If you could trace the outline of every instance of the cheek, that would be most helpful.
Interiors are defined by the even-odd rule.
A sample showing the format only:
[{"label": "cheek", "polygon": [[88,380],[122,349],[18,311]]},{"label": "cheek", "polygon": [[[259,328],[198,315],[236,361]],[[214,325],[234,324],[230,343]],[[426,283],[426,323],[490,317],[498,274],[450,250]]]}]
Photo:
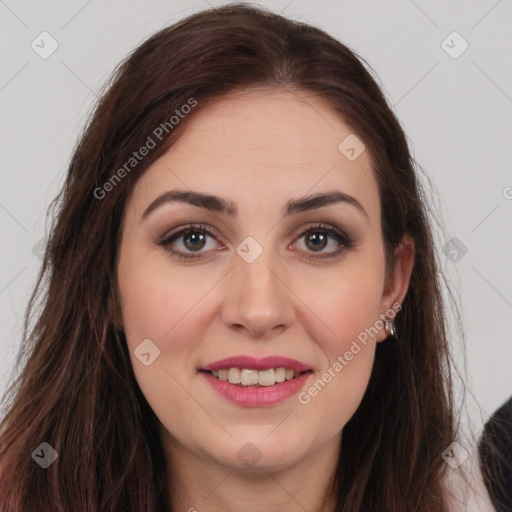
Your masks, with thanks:
[{"label": "cheek", "polygon": [[342,310],[332,311],[330,324],[338,334],[318,339],[318,344],[322,350],[324,358],[321,367],[309,384],[297,397],[299,402],[303,406],[299,411],[301,421],[310,425],[312,430],[322,432],[322,437],[326,440],[340,432],[357,410],[366,391],[372,370],[376,343],[369,329],[374,323],[364,306],[366,302],[356,300],[340,303]]},{"label": "cheek", "polygon": [[194,332],[199,324],[193,320],[202,307],[202,302],[208,299],[208,291],[212,287],[211,278],[198,276],[193,280],[183,272],[169,272],[169,267],[162,264],[161,258],[156,262],[152,262],[150,258],[132,258],[120,262],[118,269],[118,279],[122,305],[123,323],[128,343],[132,349],[144,339],[149,338],[159,346],[164,356],[171,352],[185,351],[195,338]]},{"label": "cheek", "polygon": [[329,325],[334,333],[331,337],[325,339],[325,343],[330,352],[333,350],[341,350],[352,340],[358,337],[358,335],[373,326],[378,319],[380,298],[372,289],[366,290],[361,286],[350,291],[350,293],[343,293],[337,294],[332,297],[332,301],[326,303],[324,309],[326,321]]},{"label": "cheek", "polygon": [[[187,429],[183,426],[187,423],[176,419],[187,417],[188,411],[197,409],[188,392],[190,375],[195,371],[195,361],[193,355],[201,339],[201,333],[203,328],[198,320],[204,310],[204,304],[208,298],[208,291],[212,286],[211,279],[206,280],[199,278],[192,283],[190,278],[184,279],[184,272],[169,272],[169,268],[164,268],[160,259],[156,261],[146,257],[139,257],[132,254],[120,260],[118,268],[118,280],[122,306],[123,325],[132,365],[137,382],[144,396],[159,419],[172,432],[186,437]],[[146,339],[151,340],[159,349],[158,357],[149,365],[144,365],[135,354],[137,347]],[[200,426],[205,420],[200,414],[195,423]]]},{"label": "cheek", "polygon": [[379,322],[380,302],[381,297],[379,285],[382,279],[379,266],[361,265],[351,267],[341,271],[334,287],[332,281],[323,283],[317,280],[316,293],[308,296],[312,309],[321,320],[310,318],[302,324],[309,326],[308,336],[316,342],[322,353],[321,367],[314,379],[298,399],[304,407],[300,413],[304,421],[314,422],[323,425],[324,433],[327,437],[341,430],[357,409],[366,390],[373,366],[376,342],[375,337],[381,326]]},{"label": "cheek", "polygon": [[[304,321],[302,325],[309,326],[309,334],[312,339],[316,340],[325,354],[328,362],[332,363],[337,356],[350,349],[353,340],[366,341],[369,346],[373,346],[376,333],[376,323],[379,318],[381,299],[380,283],[382,282],[382,273],[378,266],[364,265],[349,265],[341,271],[335,282],[330,275],[328,279],[317,279],[314,288],[316,292],[308,294],[308,303],[321,321]],[[305,289],[302,294],[306,293]]]},{"label": "cheek", "polygon": [[334,402],[341,398],[341,403],[353,412],[365,391],[372,368],[376,344],[375,337],[379,330],[378,318],[379,298],[371,288],[365,290],[362,285],[351,290],[350,294],[345,294],[343,288],[338,295],[331,296],[333,300],[325,303],[324,313],[325,321],[333,332],[329,331],[327,335],[316,338],[324,356],[321,372],[322,379],[329,387],[329,394]]}]

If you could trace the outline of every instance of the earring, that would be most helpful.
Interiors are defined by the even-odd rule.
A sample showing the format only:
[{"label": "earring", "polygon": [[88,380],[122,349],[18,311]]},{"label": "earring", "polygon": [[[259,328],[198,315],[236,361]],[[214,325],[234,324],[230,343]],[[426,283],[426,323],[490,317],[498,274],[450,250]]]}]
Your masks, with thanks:
[{"label": "earring", "polygon": [[396,337],[396,329],[392,322],[389,319],[385,321],[385,329],[388,335],[391,336]]}]

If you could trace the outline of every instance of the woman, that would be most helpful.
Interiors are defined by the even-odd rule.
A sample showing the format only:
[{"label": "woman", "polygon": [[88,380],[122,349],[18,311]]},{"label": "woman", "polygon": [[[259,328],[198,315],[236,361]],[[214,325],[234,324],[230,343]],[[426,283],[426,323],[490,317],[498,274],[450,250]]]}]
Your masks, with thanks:
[{"label": "woman", "polygon": [[[354,53],[323,31],[247,5],[233,5],[199,13],[163,30],[138,47],[120,67],[104,93],[73,155],[38,283],[27,310],[25,364],[11,391],[12,403],[0,427],[0,506],[1,510],[146,511],[186,510],[433,511],[454,510],[456,504],[446,485],[450,469],[440,454],[456,440],[449,353],[439,271],[424,197],[402,129],[376,83]],[[48,285],[41,314],[31,330],[29,324],[44,277]]]}]

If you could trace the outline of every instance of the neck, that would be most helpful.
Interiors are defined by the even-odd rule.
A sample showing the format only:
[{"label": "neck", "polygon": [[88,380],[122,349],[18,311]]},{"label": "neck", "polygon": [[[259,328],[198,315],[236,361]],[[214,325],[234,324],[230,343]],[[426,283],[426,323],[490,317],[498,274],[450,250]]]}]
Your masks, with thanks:
[{"label": "neck", "polygon": [[227,512],[244,510],[244,512],[279,512],[283,510],[290,512],[334,512],[337,499],[328,496],[337,465],[341,438],[340,434],[293,464],[288,468],[275,472],[262,469],[255,471],[233,468],[222,464],[206,455],[198,455],[182,445],[164,429],[163,438],[168,464],[168,478],[172,511],[203,512]]}]

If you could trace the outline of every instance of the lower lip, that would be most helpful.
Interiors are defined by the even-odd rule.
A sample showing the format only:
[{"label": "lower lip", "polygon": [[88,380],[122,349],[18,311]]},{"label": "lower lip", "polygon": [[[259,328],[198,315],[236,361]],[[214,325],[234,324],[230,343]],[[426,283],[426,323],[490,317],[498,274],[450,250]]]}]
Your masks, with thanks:
[{"label": "lower lip", "polygon": [[295,394],[302,388],[306,380],[312,375],[311,371],[305,372],[293,379],[279,383],[266,387],[257,387],[253,388],[236,386],[225,381],[222,381],[206,371],[199,372],[203,375],[215,391],[228,400],[238,405],[249,407],[259,407],[272,405],[283,401]]}]

